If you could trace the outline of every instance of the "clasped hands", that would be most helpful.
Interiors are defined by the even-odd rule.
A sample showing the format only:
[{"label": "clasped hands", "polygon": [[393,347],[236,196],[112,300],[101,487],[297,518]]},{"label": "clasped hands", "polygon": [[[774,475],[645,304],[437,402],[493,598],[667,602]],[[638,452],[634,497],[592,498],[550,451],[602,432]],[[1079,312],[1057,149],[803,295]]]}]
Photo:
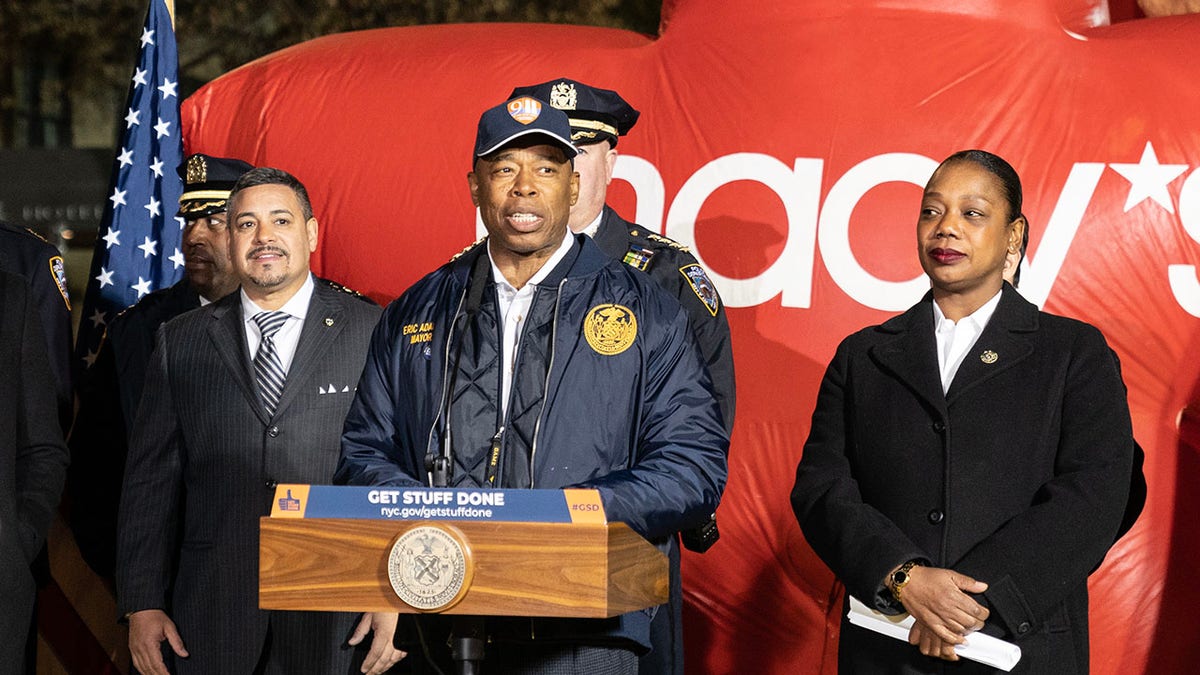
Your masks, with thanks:
[{"label": "clasped hands", "polygon": [[987,584],[950,569],[916,566],[909,571],[910,581],[902,589],[900,601],[915,621],[909,633],[908,642],[919,647],[922,654],[950,661],[959,660],[954,647],[967,641],[965,636],[982,628],[990,611],[970,597],[969,593],[982,593],[988,588]]}]

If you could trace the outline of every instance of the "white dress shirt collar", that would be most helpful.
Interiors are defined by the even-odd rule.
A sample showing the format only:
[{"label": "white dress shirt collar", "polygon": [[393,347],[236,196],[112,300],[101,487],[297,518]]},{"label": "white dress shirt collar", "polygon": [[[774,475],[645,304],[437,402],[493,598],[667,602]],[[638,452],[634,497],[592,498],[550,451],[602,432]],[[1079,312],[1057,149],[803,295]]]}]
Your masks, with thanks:
[{"label": "white dress shirt collar", "polygon": [[590,224],[580,232],[590,237],[594,237],[598,231],[603,217],[603,209]]},{"label": "white dress shirt collar", "polygon": [[518,345],[523,327],[531,306],[537,284],[544,280],[565,257],[574,241],[574,234],[568,229],[560,246],[520,290],[512,286],[503,275],[491,257],[490,246],[488,252],[497,292],[498,315],[502,324],[502,378],[500,395],[502,414],[506,413],[513,376]]},{"label": "white dress shirt collar", "polygon": [[998,292],[991,299],[972,313],[956,322],[947,319],[936,301],[932,302],[935,333],[943,393],[947,392],[966,355],[988,324],[998,305],[1002,292]]},{"label": "white dress shirt collar", "polygon": [[[285,372],[289,370],[297,347],[302,329],[315,288],[313,277],[310,273],[301,287],[278,311],[283,311],[289,315],[288,319],[275,335],[274,342]],[[261,335],[257,324],[253,321],[253,317],[264,310],[251,300],[243,289],[239,289],[243,319],[249,352],[252,358],[257,352],[261,339]]]}]

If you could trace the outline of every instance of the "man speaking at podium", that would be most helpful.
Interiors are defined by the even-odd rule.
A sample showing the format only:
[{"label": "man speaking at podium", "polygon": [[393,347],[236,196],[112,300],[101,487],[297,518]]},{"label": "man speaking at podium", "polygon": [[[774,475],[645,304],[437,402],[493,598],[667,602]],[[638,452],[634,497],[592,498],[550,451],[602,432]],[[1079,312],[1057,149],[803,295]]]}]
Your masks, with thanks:
[{"label": "man speaking at podium", "polygon": [[[363,375],[344,428],[342,456],[334,482],[362,485],[508,488],[593,488],[598,490],[609,520],[623,522],[658,546],[674,545],[673,533],[703,524],[715,510],[725,483],[728,440],[709,376],[681,306],[648,277],[604,255],[587,236],[570,233],[566,225],[579,191],[567,115],[530,97],[518,97],[485,112],[480,119],[468,185],[489,236],[422,279],[388,307],[374,333]],[[648,650],[651,609],[605,619],[488,619],[487,672],[637,673],[637,655]]]}]

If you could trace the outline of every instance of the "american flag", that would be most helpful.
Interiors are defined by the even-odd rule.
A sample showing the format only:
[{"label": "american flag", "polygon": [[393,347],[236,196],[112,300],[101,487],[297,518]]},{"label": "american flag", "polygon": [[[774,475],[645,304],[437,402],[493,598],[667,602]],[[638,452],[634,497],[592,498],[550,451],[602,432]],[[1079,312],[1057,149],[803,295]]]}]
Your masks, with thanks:
[{"label": "american flag", "polygon": [[77,364],[88,367],[94,363],[106,325],[115,315],[150,292],[173,284],[183,275],[182,234],[184,220],[175,216],[183,186],[177,172],[183,156],[178,87],[178,56],[171,16],[164,0],[151,0],[140,42],[137,63],[128,94],[121,145],[115,159],[105,211],[98,232],[76,345]]}]

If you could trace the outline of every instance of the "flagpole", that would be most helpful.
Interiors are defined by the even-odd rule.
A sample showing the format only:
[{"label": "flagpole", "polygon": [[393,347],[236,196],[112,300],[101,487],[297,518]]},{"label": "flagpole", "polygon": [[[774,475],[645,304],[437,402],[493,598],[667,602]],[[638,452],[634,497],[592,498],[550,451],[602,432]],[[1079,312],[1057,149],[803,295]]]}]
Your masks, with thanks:
[{"label": "flagpole", "polygon": [[175,4],[174,0],[164,0],[166,8],[171,20],[172,25],[173,29],[175,25]]}]

